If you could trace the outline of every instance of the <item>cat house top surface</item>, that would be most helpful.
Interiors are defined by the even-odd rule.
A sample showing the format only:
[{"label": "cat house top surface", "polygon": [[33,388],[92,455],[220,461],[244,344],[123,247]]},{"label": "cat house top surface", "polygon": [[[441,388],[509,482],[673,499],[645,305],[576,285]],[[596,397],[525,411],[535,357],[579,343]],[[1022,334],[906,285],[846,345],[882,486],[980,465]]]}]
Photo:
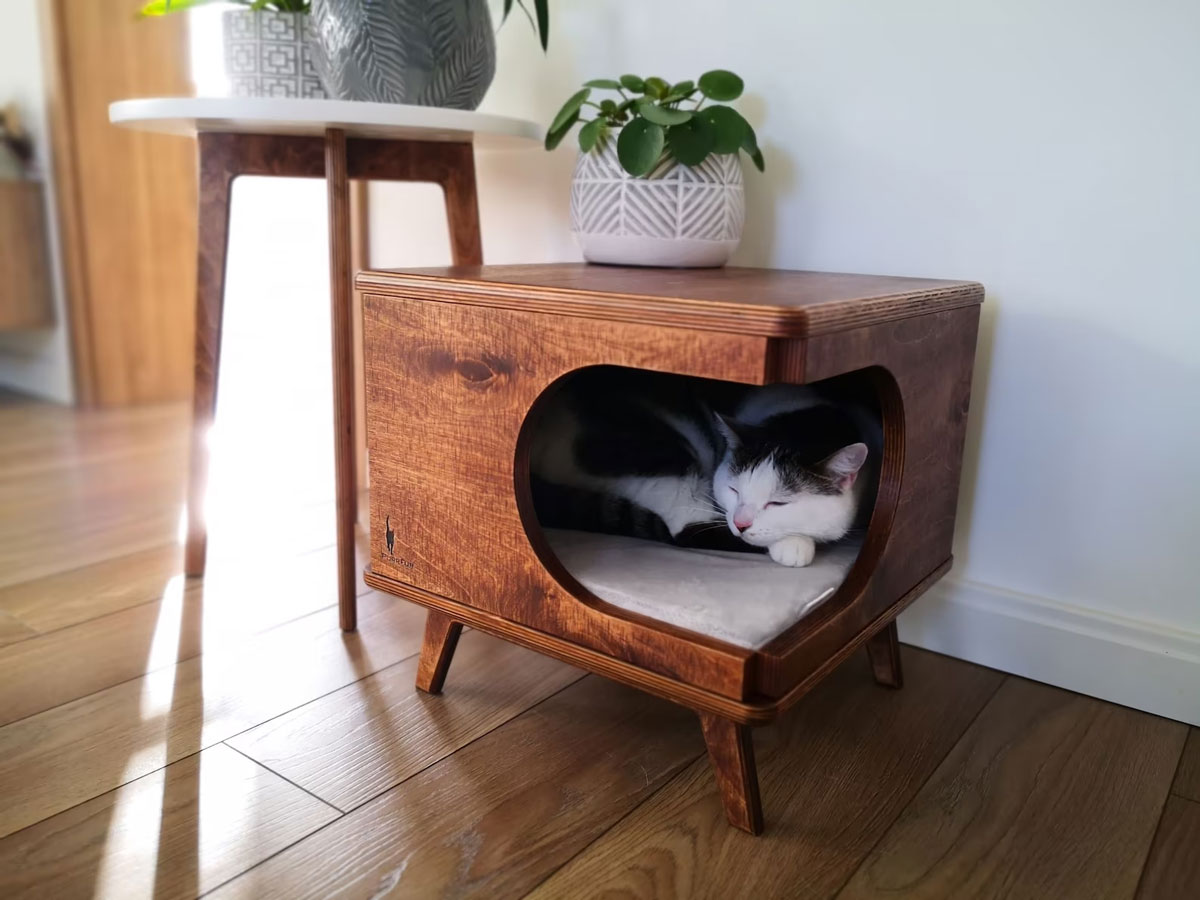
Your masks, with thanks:
[{"label": "cat house top surface", "polygon": [[359,290],[372,294],[406,296],[464,304],[664,326],[686,327],[780,338],[804,338],[982,303],[985,288],[977,282],[886,276],[730,267],[698,270],[639,268],[569,263],[559,264],[478,266],[375,270],[360,273],[355,281]]}]

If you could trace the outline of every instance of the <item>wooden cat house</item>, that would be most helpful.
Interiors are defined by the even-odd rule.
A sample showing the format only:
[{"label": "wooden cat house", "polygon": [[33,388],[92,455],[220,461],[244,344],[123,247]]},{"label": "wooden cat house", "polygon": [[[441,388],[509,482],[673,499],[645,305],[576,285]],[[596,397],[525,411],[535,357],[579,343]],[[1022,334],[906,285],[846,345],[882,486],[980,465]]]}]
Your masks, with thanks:
[{"label": "wooden cat house", "polygon": [[[432,693],[441,691],[461,628],[468,625],[696,710],[729,819],[737,827],[757,834],[763,825],[750,728],[774,720],[858,647],[866,644],[877,682],[899,688],[901,675],[895,616],[949,569],[982,287],[968,282],[731,268],[705,271],[634,269],[568,264],[364,272],[356,280],[364,299],[368,442],[371,472],[369,585],[429,608],[416,686]],[[529,488],[529,444],[546,397],[574,371],[595,366],[615,366],[747,384],[810,383],[855,372],[876,394],[885,438],[879,488],[861,549],[830,571],[788,569],[744,553],[766,589],[812,593],[791,605],[754,601],[758,576],[739,569],[737,597],[722,573],[741,563],[724,563],[692,585],[736,627],[739,608],[785,614],[747,641],[701,624],[684,627],[658,611],[659,590],[620,603],[602,587],[635,568],[635,554],[694,552],[625,538],[594,554],[546,533],[538,523]],[[598,575],[570,564],[571,556],[609,561]],[[682,561],[662,557],[661,572]]]}]

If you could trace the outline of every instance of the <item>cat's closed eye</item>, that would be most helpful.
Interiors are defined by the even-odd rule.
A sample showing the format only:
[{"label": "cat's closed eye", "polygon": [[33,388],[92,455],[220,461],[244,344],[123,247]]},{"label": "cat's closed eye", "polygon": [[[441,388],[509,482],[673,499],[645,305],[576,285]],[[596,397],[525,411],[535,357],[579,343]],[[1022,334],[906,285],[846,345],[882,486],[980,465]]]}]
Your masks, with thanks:
[{"label": "cat's closed eye", "polygon": [[765,504],[766,507],[776,507],[786,505],[788,501],[770,501]]}]

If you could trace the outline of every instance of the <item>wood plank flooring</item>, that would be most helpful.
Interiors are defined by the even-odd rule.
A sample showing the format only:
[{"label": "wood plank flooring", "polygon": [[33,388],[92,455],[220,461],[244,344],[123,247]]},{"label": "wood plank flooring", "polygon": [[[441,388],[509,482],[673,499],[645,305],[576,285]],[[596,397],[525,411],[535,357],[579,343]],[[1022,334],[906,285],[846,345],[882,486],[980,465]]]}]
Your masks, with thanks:
[{"label": "wood plank flooring", "polygon": [[187,417],[180,407],[82,413],[21,402],[0,407],[0,897],[230,898],[371,897],[833,897],[1192,898],[1200,896],[1200,734],[1176,723],[905,646],[906,687],[897,692],[874,685],[865,656],[849,659],[779,724],[755,733],[768,830],[756,839],[727,827],[694,714],[478,633],[465,633],[441,697],[412,690],[424,614],[402,601],[363,590],[359,632],[346,636],[336,626],[329,447],[280,435],[278,420],[247,440],[281,440],[290,452],[279,471],[260,446],[242,461],[234,447],[214,465],[214,530],[206,579],[183,579],[178,541]]}]

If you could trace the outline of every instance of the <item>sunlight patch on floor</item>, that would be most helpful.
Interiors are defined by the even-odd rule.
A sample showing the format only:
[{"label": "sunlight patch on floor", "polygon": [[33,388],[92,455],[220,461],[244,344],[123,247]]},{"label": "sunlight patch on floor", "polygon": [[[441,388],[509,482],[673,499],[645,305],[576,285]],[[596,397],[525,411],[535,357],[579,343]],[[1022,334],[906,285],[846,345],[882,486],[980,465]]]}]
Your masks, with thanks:
[{"label": "sunlight patch on floor", "polygon": [[[146,671],[151,672],[173,665],[178,657],[184,604],[185,576],[177,575],[170,579],[160,601],[158,616],[146,664]],[[164,715],[170,710],[173,695],[174,679],[151,677],[144,679],[140,710],[143,721]]]},{"label": "sunlight patch on floor", "polygon": [[[157,854],[163,810],[163,794],[160,790],[118,790],[109,821],[103,855],[98,866],[94,894],[94,898],[117,898],[150,897],[154,895],[156,866],[135,864],[140,860],[153,859]],[[145,756],[162,756],[165,751],[163,743],[131,755],[121,782],[125,783],[142,774],[147,766]],[[161,760],[149,765],[163,765]]]}]

